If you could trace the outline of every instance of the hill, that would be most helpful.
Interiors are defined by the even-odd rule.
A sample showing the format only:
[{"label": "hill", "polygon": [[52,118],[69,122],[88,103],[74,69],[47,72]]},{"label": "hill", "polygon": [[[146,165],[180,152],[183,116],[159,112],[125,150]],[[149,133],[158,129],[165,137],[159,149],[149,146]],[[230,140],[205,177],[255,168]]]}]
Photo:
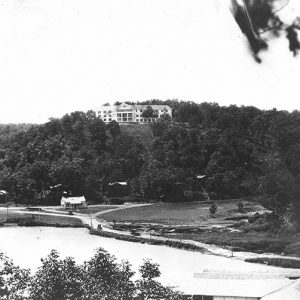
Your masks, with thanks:
[{"label": "hill", "polygon": [[20,127],[0,127],[0,188],[9,191],[8,199],[20,203],[55,203],[55,197],[51,199],[50,186],[62,183],[63,189],[74,195],[84,194],[89,201],[102,202],[108,182],[128,181],[131,199],[138,201],[153,200],[178,201],[226,199],[244,197],[253,198],[272,211],[279,219],[284,216],[295,222],[299,217],[300,171],[300,114],[297,110],[291,113],[276,110],[264,111],[254,107],[220,106],[214,103],[197,103],[172,100],[165,101],[151,100],[142,104],[168,104],[172,109],[173,119],[165,117],[150,125],[134,125],[120,126],[115,122],[106,124],[96,116],[95,112],[74,112],[66,115],[59,119],[53,119],[44,124]]}]

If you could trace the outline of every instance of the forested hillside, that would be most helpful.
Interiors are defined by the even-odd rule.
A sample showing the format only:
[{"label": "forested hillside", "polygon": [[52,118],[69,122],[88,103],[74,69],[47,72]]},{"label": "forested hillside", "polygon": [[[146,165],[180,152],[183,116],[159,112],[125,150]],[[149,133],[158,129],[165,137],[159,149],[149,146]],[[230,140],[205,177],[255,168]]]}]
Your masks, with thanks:
[{"label": "forested hillside", "polygon": [[[203,103],[151,100],[142,104],[168,104],[173,110],[173,120],[167,116],[150,125],[138,125],[120,126],[114,121],[106,125],[96,115],[93,111],[69,113],[60,119],[52,119],[44,125],[0,125],[0,189],[8,190],[8,199],[20,203],[51,203],[51,198],[47,197],[50,187],[57,184],[62,184],[64,189],[74,195],[85,195],[89,201],[102,202],[108,182],[129,181],[131,198],[136,200],[151,199],[163,199],[169,188],[179,184],[185,192],[182,201],[193,200],[252,197],[278,213],[288,213],[295,217],[299,216],[300,204],[300,112],[296,111],[291,113],[275,110],[263,111],[254,107],[220,106],[214,103]],[[200,183],[196,176],[206,175]]]}]

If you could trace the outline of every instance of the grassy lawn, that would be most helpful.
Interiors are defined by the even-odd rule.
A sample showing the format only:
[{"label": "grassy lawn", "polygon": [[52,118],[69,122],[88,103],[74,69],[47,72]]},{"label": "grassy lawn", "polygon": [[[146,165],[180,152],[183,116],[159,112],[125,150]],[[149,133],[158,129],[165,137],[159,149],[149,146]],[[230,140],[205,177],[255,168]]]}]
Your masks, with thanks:
[{"label": "grassy lawn", "polygon": [[[297,236],[293,235],[277,236],[269,231],[259,232],[254,231],[246,232],[231,232],[223,230],[217,229],[213,229],[209,230],[203,230],[202,232],[192,233],[183,233],[167,234],[163,236],[181,239],[188,239],[203,242],[209,244],[213,244],[221,246],[228,246],[232,247],[236,250],[247,251],[251,251],[261,253],[276,253],[280,254],[285,252],[287,245],[291,244],[297,237],[300,238],[300,235]],[[290,255],[291,253],[286,253]]]},{"label": "grassy lawn", "polygon": [[76,213],[85,214],[93,214],[99,212],[106,211],[106,210],[118,208],[120,206],[112,205],[98,205],[100,206],[86,207],[88,208],[76,209],[64,209],[60,207],[54,210],[56,211],[60,214],[68,214],[70,210],[71,211]]},{"label": "grassy lawn", "polygon": [[[264,253],[277,253],[300,257],[300,234],[287,234],[278,236],[263,219],[250,223],[244,221],[236,220],[233,218],[243,215],[238,212],[237,204],[239,200],[215,201],[218,208],[214,218],[211,217],[209,211],[211,204],[198,202],[188,203],[175,203],[155,204],[148,206],[131,208],[109,212],[100,216],[108,221],[119,222],[118,226],[122,228],[122,222],[128,222],[132,224],[126,225],[130,231],[130,226],[139,226],[139,223],[153,224],[169,225],[168,228],[173,229],[173,233],[158,229],[163,236],[183,240],[193,240],[221,246],[229,246],[236,250],[245,251],[250,251]],[[252,202],[243,201],[245,212],[252,212],[261,211],[262,207]],[[229,225],[230,229],[223,226],[213,227],[209,225]]]},{"label": "grassy lawn", "polygon": [[77,212],[83,214],[93,214],[95,213],[104,211],[117,208],[120,206],[112,205],[100,205],[102,206],[92,207],[87,207],[89,208],[75,210],[74,212]]},{"label": "grassy lawn", "polygon": [[227,217],[237,213],[237,201],[233,200],[228,201],[216,202],[218,209],[216,214],[216,218],[210,218],[209,209],[211,204],[198,202],[182,203],[169,203],[155,204],[148,206],[130,208],[106,213],[100,216],[109,221],[123,221],[140,222],[155,223],[175,225],[199,225],[205,221],[214,223],[225,222],[224,217]]},{"label": "grassy lawn", "polygon": [[[79,219],[70,217],[58,216],[43,215],[27,214],[18,213],[11,211],[9,211],[8,218],[8,222],[21,224],[22,222],[26,222],[31,221],[36,222],[43,223],[43,225],[47,225],[51,226],[55,225],[66,226],[83,226],[82,222]],[[0,211],[0,222],[2,222],[6,221],[6,211]]]}]

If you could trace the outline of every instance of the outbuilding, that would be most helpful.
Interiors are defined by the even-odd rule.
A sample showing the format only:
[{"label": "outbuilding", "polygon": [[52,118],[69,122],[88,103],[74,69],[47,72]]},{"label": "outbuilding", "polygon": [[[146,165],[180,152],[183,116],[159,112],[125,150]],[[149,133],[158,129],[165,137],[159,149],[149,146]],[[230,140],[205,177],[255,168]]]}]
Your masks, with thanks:
[{"label": "outbuilding", "polygon": [[61,202],[61,207],[65,209],[75,209],[88,207],[87,206],[86,200],[84,196],[80,196],[78,197],[62,197]]}]

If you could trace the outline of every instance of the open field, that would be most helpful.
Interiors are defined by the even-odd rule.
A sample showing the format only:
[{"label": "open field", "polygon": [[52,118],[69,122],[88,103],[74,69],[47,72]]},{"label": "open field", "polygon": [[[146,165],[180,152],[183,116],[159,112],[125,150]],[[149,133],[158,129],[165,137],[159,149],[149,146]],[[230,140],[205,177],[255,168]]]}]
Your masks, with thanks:
[{"label": "open field", "polygon": [[[211,204],[209,203],[198,202],[178,203],[165,203],[155,204],[144,207],[137,207],[109,212],[101,215],[102,218],[108,221],[121,221],[155,223],[170,225],[199,225],[204,222],[215,223],[232,223],[225,220],[224,217],[232,216],[238,213],[236,200],[229,200],[231,201],[214,202],[218,205],[218,210],[214,218],[211,218],[209,211]],[[256,205],[248,203],[245,203],[245,210],[249,211],[258,209]]]},{"label": "open field", "polygon": [[244,207],[244,214],[239,213],[237,206],[238,200],[216,201],[218,209],[215,217],[211,217],[209,211],[211,203],[192,202],[194,203],[173,203],[155,204],[144,207],[137,207],[113,211],[102,214],[101,218],[114,223],[120,229],[143,228],[157,226],[156,231],[162,236],[183,240],[193,240],[209,244],[213,244],[242,251],[249,251],[261,253],[274,253],[300,257],[299,245],[294,243],[300,240],[300,234],[285,234],[277,235],[276,230],[272,230],[266,221],[262,218],[249,223],[247,219],[247,213],[263,212],[263,208],[253,202],[243,201]]},{"label": "open field", "polygon": [[[8,218],[8,222],[11,223],[16,223],[20,225],[24,225],[28,226],[36,224],[54,226],[62,226],[79,227],[83,226],[83,224],[79,219],[70,217],[45,215],[41,214],[39,214],[41,215],[24,213],[24,214],[11,211],[9,211]],[[6,211],[0,211],[0,222],[6,222]]]},{"label": "open field", "polygon": [[[98,206],[90,206],[86,208],[81,209],[71,210],[74,211],[75,213],[86,214],[93,214],[99,212],[105,211],[108,210],[117,208],[120,206],[112,205],[100,205]],[[69,211],[67,210],[61,209],[63,210],[61,211]]]}]

